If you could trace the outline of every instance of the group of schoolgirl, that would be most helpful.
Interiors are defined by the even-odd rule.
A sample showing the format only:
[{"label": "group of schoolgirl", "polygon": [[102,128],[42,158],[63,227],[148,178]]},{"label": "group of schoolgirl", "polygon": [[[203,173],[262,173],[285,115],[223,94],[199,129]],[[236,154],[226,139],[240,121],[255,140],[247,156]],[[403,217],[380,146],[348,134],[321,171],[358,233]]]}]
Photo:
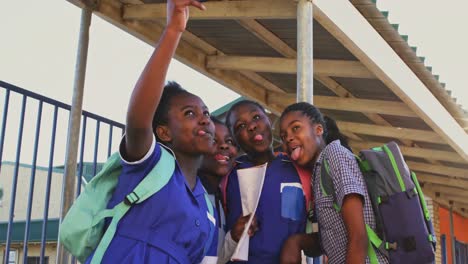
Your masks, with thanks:
[{"label": "group of schoolgirl", "polygon": [[[171,176],[161,189],[143,202],[134,204],[118,223],[115,233],[98,261],[103,263],[228,263],[250,216],[243,216],[237,170],[268,163],[254,222],[249,227],[250,241],[248,263],[301,263],[301,251],[310,256],[327,255],[329,263],[367,263],[368,242],[365,225],[376,226],[363,180],[352,153],[336,141],[326,144],[325,139],[326,128],[322,115],[313,105],[300,103],[289,106],[283,113],[280,120],[280,132],[285,153],[274,153],[272,146],[272,127],[264,108],[256,102],[241,101],[232,106],[226,117],[226,124],[212,119],[207,107],[199,97],[188,92],[175,83],[164,84],[169,65],[188,20],[188,7],[205,8],[200,2],[192,0],[168,0],[167,25],[153,53],[133,90],[128,108],[126,130],[119,149],[122,168],[116,188],[107,206],[112,208],[122,202],[168,153],[175,161],[175,167]],[[321,159],[328,159],[336,190],[336,201],[341,209],[340,213],[333,209],[333,199],[322,196],[319,179]],[[306,233],[306,227],[312,212],[316,212],[320,233]],[[377,251],[379,263],[388,263],[387,259]],[[223,176],[227,176],[221,189],[217,187]],[[246,154],[236,158],[239,147]],[[90,254],[85,263],[92,263],[94,255]]]}]

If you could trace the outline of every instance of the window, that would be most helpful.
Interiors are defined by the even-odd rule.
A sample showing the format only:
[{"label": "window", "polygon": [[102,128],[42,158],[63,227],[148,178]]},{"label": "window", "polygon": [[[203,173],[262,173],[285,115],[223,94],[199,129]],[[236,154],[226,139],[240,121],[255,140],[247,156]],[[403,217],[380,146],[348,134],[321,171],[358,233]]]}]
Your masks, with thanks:
[{"label": "window", "polygon": [[[40,264],[40,257],[38,256],[34,256],[30,257],[27,257],[27,264]],[[42,263],[47,264],[49,263],[49,257],[44,257],[44,262]]]},{"label": "window", "polygon": [[446,249],[447,251],[446,242],[446,235],[441,235],[441,240],[440,238],[441,244],[441,252],[442,264],[446,264],[447,262],[447,257],[446,252],[447,254]]},{"label": "window", "polygon": [[[18,254],[18,250],[12,249],[9,252],[9,257],[7,263],[8,264],[16,264],[18,263],[17,258]],[[5,254],[5,251],[4,252]]]}]

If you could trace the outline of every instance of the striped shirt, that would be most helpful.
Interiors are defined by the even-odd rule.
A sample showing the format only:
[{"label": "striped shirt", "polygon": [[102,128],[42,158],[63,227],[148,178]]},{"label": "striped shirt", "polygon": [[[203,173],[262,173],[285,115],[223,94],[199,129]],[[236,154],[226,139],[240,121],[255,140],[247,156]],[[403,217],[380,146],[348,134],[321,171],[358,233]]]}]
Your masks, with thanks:
[{"label": "striped shirt", "polygon": [[[364,198],[364,220],[371,228],[375,229],[375,220],[372,207],[363,177],[356,160],[354,156],[349,150],[342,146],[339,140],[335,140],[325,147],[317,160],[314,169],[313,184],[315,205],[319,227],[322,248],[328,258],[330,264],[338,264],[345,263],[346,259],[346,251],[348,242],[346,228],[341,214],[335,210],[333,206],[334,200],[332,195],[326,196],[322,193],[320,183],[322,162],[325,157],[329,164],[331,177],[334,185],[336,202],[341,209],[345,195],[358,194]],[[379,263],[389,263],[385,256],[376,250]],[[368,256],[365,263],[370,263]]]}]

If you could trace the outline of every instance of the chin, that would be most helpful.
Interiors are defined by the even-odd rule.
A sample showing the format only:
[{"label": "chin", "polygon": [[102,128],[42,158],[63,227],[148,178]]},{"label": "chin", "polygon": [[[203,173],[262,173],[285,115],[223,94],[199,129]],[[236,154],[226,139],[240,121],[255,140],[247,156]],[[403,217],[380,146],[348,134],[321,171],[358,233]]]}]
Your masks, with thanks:
[{"label": "chin", "polygon": [[216,171],[216,175],[221,179],[222,178],[228,174],[230,170],[229,168],[223,168],[221,169],[220,169]]}]

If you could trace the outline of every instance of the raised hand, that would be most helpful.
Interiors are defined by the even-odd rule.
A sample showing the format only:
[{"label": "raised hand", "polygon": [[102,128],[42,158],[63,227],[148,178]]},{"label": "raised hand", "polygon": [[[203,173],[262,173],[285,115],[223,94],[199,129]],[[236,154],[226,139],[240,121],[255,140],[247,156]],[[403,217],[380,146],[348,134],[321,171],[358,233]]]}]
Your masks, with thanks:
[{"label": "raised hand", "polygon": [[174,31],[181,32],[185,31],[186,26],[189,16],[189,6],[193,6],[201,10],[205,10],[205,6],[197,0],[168,0],[167,7],[167,28]]}]

